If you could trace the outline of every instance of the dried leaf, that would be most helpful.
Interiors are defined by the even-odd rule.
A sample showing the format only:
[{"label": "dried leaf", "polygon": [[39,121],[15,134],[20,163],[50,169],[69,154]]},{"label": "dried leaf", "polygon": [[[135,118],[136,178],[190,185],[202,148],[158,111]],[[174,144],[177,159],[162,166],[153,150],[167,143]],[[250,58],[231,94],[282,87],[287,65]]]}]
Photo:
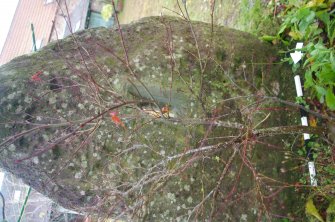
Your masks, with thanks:
[{"label": "dried leaf", "polygon": [[306,214],[310,215],[322,222],[324,222],[323,218],[321,216],[315,206],[313,202],[313,200],[311,197],[306,203],[305,208]]}]

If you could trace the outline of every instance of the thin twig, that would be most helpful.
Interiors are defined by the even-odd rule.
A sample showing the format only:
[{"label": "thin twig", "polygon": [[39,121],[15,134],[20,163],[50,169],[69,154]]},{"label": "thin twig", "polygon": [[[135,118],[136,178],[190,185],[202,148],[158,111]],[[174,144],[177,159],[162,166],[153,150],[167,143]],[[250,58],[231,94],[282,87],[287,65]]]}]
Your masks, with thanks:
[{"label": "thin twig", "polygon": [[5,208],[5,203],[6,205],[5,200],[5,199],[1,191],[0,192],[0,196],[2,200],[2,215],[3,221],[6,221]]}]

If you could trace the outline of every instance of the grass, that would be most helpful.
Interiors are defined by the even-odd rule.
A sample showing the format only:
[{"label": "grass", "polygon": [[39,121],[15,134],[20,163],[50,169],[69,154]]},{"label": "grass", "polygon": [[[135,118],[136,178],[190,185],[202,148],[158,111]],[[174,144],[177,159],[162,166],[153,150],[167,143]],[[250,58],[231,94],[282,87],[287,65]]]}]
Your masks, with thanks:
[{"label": "grass", "polygon": [[[259,36],[265,33],[272,34],[274,29],[274,22],[270,17],[264,18],[264,10],[266,10],[265,6],[269,0],[216,0],[214,12],[214,24],[226,26],[255,34]],[[119,15],[120,22],[124,24],[132,22],[144,17],[150,16],[169,15],[178,15],[175,13],[180,11],[178,7],[177,0],[143,0],[139,1],[133,0],[124,0],[124,6],[123,10]],[[187,7],[191,20],[207,22],[211,23],[211,15],[210,0],[187,0]],[[179,1],[182,7],[181,0]]]}]

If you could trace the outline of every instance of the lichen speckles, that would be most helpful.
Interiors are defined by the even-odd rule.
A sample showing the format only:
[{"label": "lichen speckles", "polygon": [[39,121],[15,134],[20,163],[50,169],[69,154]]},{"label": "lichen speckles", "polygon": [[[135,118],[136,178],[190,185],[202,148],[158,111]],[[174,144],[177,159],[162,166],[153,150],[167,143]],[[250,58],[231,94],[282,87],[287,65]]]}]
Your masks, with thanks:
[{"label": "lichen speckles", "polygon": [[169,193],[168,192],[167,197],[171,202],[171,203],[175,203],[176,202],[176,198],[174,194],[173,193]]},{"label": "lichen speckles", "polygon": [[32,160],[33,163],[37,165],[39,164],[39,158],[37,157],[33,157]]},{"label": "lichen speckles", "polygon": [[77,105],[79,109],[83,110],[85,108],[84,104],[80,103]]},{"label": "lichen speckles", "polygon": [[81,164],[81,167],[86,168],[87,168],[88,164],[87,161],[83,161]]},{"label": "lichen speckles", "polygon": [[64,110],[65,109],[68,107],[68,104],[66,103],[62,103],[61,106]]},{"label": "lichen speckles", "polygon": [[53,192],[57,192],[59,189],[59,187],[58,186],[54,186],[53,188]]},{"label": "lichen speckles", "polygon": [[187,184],[185,185],[184,186],[184,190],[189,192],[190,190],[190,186],[191,185]]},{"label": "lichen speckles", "polygon": [[82,172],[77,172],[74,176],[75,179],[81,179],[82,177]]},{"label": "lichen speckles", "polygon": [[8,101],[9,100],[11,100],[15,98],[16,94],[16,92],[14,92],[12,93],[7,96]]},{"label": "lichen speckles", "polygon": [[279,96],[280,89],[280,85],[278,81],[275,81],[271,83],[272,92],[277,96],[278,94]]},{"label": "lichen speckles", "polygon": [[29,96],[25,96],[24,101],[26,103],[30,104],[32,102],[32,98]]},{"label": "lichen speckles", "polygon": [[143,52],[144,55],[146,56],[150,56],[151,55],[153,51],[149,49],[145,49]]},{"label": "lichen speckles", "polygon": [[249,221],[247,219],[247,217],[248,219],[247,214],[241,214],[240,222],[241,220],[241,222],[245,221]]},{"label": "lichen speckles", "polygon": [[48,99],[50,100],[48,100],[50,105],[54,104],[58,101],[57,100],[56,96],[53,96]]},{"label": "lichen speckles", "polygon": [[12,152],[14,152],[16,150],[16,146],[14,144],[10,144],[8,147],[8,150]]}]

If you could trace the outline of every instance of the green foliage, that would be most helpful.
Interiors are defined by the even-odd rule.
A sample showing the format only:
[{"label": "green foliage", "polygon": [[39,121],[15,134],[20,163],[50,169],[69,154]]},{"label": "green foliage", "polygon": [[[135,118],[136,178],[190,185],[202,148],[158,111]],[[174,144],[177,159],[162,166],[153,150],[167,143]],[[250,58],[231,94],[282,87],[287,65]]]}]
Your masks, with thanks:
[{"label": "green foliage", "polygon": [[[305,206],[305,210],[307,215],[310,215],[313,219],[317,219],[317,221],[324,222],[324,221],[319,212],[315,206],[312,198],[309,198]],[[312,219],[309,221],[313,221]]]},{"label": "green foliage", "polygon": [[[266,1],[258,0],[241,0],[240,6],[241,10],[241,18],[238,25],[240,29],[251,33],[260,36],[266,34],[271,34],[269,35],[275,34],[276,27],[280,26],[279,25],[278,19],[274,19],[271,12],[271,8],[265,6]],[[271,38],[272,36],[266,35]],[[271,40],[264,40],[267,41],[273,41]],[[266,36],[262,36],[265,37],[266,39]]]},{"label": "green foliage", "polygon": [[259,38],[264,41],[271,42],[275,41],[279,39],[277,36],[273,36],[265,35]]},{"label": "green foliage", "polygon": [[[317,169],[317,179],[318,187],[314,187],[307,190],[311,191],[309,195],[313,196],[313,200],[308,199],[305,206],[305,210],[306,216],[310,219],[305,221],[318,222],[323,220],[319,220],[317,214],[321,215],[324,220],[327,214],[327,222],[329,221],[334,222],[335,217],[335,213],[331,213],[334,206],[331,201],[334,197],[334,190],[335,166],[332,159],[332,148],[330,145],[326,145],[320,137],[313,135],[311,140],[308,144],[308,147],[313,150],[313,156]],[[308,186],[310,185],[310,177],[307,169],[302,175],[299,181],[300,184]],[[302,147],[297,150],[298,155],[303,159],[307,158],[306,157],[306,151],[305,147]],[[302,195],[302,199],[307,198]],[[332,220],[328,219],[329,218],[333,218]]]},{"label": "green foliage", "polygon": [[[306,203],[305,206],[305,211],[308,216],[310,222],[325,222],[323,221],[330,222],[334,222],[335,220],[335,199],[334,199],[330,201],[326,201],[329,202],[325,205],[328,205],[326,211],[326,215],[323,217],[321,216],[320,211],[321,206],[317,205],[315,205],[315,203],[313,200],[313,198],[309,198]],[[326,220],[323,218],[326,217]]]},{"label": "green foliage", "polygon": [[113,11],[113,6],[110,4],[105,4],[102,9],[101,11],[101,15],[104,20],[107,21],[111,18],[114,10]]},{"label": "green foliage", "polygon": [[335,97],[333,91],[333,87],[329,88],[328,87],[326,94],[326,102],[328,106],[331,110],[335,110]]},{"label": "green foliage", "polygon": [[[333,186],[334,182],[332,178],[335,178],[335,166],[332,162],[331,160],[332,152],[332,148],[328,145],[324,144],[324,143],[318,136],[314,135],[313,134],[312,139],[308,144],[308,147],[314,151],[313,153],[313,157],[316,163],[317,163],[318,177],[318,183],[323,185],[324,186]],[[305,158],[307,154],[306,151],[305,147],[301,147],[301,148],[297,150],[298,155],[303,158]],[[306,185],[310,184],[308,180],[305,179],[309,177],[309,175],[304,175],[304,177],[300,179],[301,183]],[[322,192],[324,193],[324,194],[329,192],[326,190]]]},{"label": "green foliage", "polygon": [[306,101],[303,97],[296,97],[296,103],[299,104],[303,105],[305,108],[309,109],[309,106]]},{"label": "green foliage", "polygon": [[[264,36],[260,39],[274,43],[281,42],[288,46],[292,49],[297,41],[302,41],[306,46],[301,50],[304,52],[306,60],[304,62],[302,67],[305,74],[305,88],[310,90],[311,95],[317,98],[321,103],[325,103],[330,110],[335,110],[335,97],[334,93],[335,77],[335,60],[334,56],[335,52],[334,47],[335,29],[334,0],[313,0],[309,1],[297,0],[286,0],[280,1],[278,7],[282,7],[286,9],[281,12],[278,17],[282,17],[283,21],[276,36]],[[295,70],[298,67],[294,66]]]},{"label": "green foliage", "polygon": [[329,205],[326,211],[327,213],[327,222],[335,222],[335,199],[333,199]]},{"label": "green foliage", "polygon": [[319,100],[322,103],[326,102],[327,105],[330,110],[335,110],[335,99],[333,91],[335,80],[335,68],[334,53],[334,49],[330,48],[327,48],[320,39],[316,44],[310,43],[304,48],[308,54],[308,58],[305,62],[303,67],[305,68],[305,87],[312,89],[312,94],[314,94]]},{"label": "green foliage", "polygon": [[315,206],[312,198],[309,198],[307,201],[305,208],[306,212],[306,214],[307,214],[315,218],[319,221],[323,222],[324,221],[320,214],[318,210]]}]

